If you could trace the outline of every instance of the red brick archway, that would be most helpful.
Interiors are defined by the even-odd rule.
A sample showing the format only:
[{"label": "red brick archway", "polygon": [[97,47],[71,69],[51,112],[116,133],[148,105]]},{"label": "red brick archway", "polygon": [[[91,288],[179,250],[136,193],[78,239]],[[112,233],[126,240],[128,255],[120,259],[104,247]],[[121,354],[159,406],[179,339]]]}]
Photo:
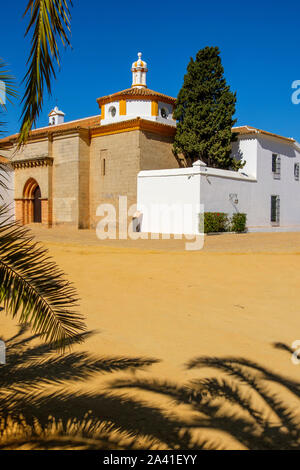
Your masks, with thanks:
[{"label": "red brick archway", "polygon": [[50,226],[51,224],[51,215],[48,200],[41,197],[41,191],[39,186],[37,182],[34,178],[29,178],[24,186],[23,193],[23,198],[16,201],[16,218],[23,224],[37,223],[41,223]]}]

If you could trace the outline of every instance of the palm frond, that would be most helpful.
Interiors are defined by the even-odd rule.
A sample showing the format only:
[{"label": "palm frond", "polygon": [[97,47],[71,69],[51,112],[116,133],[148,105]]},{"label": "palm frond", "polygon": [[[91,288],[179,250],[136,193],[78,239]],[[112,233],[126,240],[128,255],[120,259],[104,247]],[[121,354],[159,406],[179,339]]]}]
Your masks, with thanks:
[{"label": "palm frond", "polygon": [[[9,180],[7,172],[7,165],[0,162],[0,205],[1,203],[1,202],[4,198],[1,189],[5,191],[7,191],[10,189],[7,184],[8,184]],[[6,206],[7,211],[8,210],[8,206]]]},{"label": "palm frond", "polygon": [[[20,323],[29,323],[33,331],[41,335],[45,340],[59,344],[61,348],[65,347],[66,343],[81,331],[85,330],[84,318],[76,310],[78,300],[73,285],[66,281],[62,272],[48,255],[46,250],[37,243],[33,242],[33,238],[28,229],[24,228],[15,222],[0,223],[0,301],[3,305],[6,312],[14,318],[18,316]],[[5,216],[6,209],[0,207],[0,219]]]},{"label": "palm frond", "polygon": [[19,139],[19,147],[25,143],[32,127],[39,115],[42,107],[45,86],[50,94],[51,92],[51,82],[56,76],[53,60],[60,66],[58,39],[60,39],[64,47],[70,45],[70,8],[72,5],[72,0],[29,0],[24,16],[30,13],[30,18],[28,26],[26,30],[25,36],[32,32],[31,47],[28,63],[28,70],[24,78],[26,86],[23,101],[22,120]]},{"label": "palm frond", "polygon": [[4,108],[6,107],[6,100],[10,102],[12,101],[12,98],[16,98],[18,96],[17,95],[14,84],[14,78],[10,73],[8,69],[7,65],[1,57],[0,58],[0,106]]}]

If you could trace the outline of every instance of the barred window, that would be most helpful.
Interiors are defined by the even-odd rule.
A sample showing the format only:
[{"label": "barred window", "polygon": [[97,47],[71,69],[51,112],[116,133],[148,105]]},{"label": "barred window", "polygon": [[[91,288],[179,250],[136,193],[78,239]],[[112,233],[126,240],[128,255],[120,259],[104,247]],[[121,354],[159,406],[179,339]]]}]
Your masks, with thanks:
[{"label": "barred window", "polygon": [[281,171],[281,158],[279,155],[275,154],[273,154],[272,157],[272,166],[273,178],[276,179],[280,179]]},{"label": "barred window", "polygon": [[294,177],[296,181],[299,181],[299,163],[295,163],[294,166]]},{"label": "barred window", "polygon": [[272,195],[271,198],[271,215],[270,219],[272,224],[279,224],[280,220],[280,199],[279,195]]}]

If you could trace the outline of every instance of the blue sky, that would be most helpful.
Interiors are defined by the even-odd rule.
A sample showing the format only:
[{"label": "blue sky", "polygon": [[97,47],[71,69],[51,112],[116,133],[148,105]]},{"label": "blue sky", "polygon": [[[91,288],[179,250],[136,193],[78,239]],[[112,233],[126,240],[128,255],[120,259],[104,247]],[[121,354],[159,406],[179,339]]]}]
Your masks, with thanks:
[{"label": "blue sky", "polygon": [[[144,2],[133,0],[129,2],[117,0],[109,2],[91,0],[75,1],[72,10],[72,50],[61,51],[61,67],[53,84],[53,97],[45,96],[43,112],[38,122],[38,127],[46,125],[48,112],[57,104],[66,114],[66,121],[98,114],[96,98],[129,87],[131,83],[130,67],[138,51],[142,51],[149,68],[147,80],[148,87],[175,97],[180,89],[189,59],[200,49],[208,45],[219,47],[227,81],[233,91],[237,92],[236,116],[240,125],[247,124],[287,136],[291,136],[300,141],[300,105],[293,104],[291,100],[292,91],[291,85],[294,80],[300,80],[300,1],[252,0],[247,2],[235,1],[155,0]],[[29,49],[29,42],[24,40],[25,22],[22,18],[27,0],[14,0],[2,6],[2,19],[0,35],[1,43],[0,55],[8,64],[18,83],[20,96],[22,92],[21,82],[26,68],[26,59]],[[17,102],[8,106],[6,135],[14,133],[18,130],[21,107]]]}]

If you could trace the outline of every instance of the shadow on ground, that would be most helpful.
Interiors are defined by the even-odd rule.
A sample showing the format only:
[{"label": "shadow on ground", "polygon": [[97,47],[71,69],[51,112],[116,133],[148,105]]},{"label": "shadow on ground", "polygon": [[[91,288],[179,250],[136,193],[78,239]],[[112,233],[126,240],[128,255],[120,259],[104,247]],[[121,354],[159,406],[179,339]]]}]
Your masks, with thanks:
[{"label": "shadow on ground", "polygon": [[[210,371],[209,377],[195,379],[184,385],[156,380],[140,380],[130,373],[128,379],[112,380],[109,391],[94,393],[80,391],[72,392],[67,383],[85,382],[95,374],[137,370],[148,367],[159,361],[149,358],[95,358],[84,352],[72,352],[59,356],[55,348],[35,343],[36,336],[29,336],[26,327],[22,327],[15,336],[6,341],[7,351],[7,364],[0,366],[0,449],[134,449],[220,449],[228,447],[222,436],[229,436],[240,447],[248,449],[300,449],[300,427],[296,409],[299,405],[300,383],[273,372],[258,364],[242,358],[226,357],[220,358],[202,357],[191,360],[186,366],[190,370],[204,368]],[[166,397],[172,401],[172,415],[161,408],[151,405],[151,400],[138,400],[132,393],[137,389]],[[192,413],[192,419],[184,419],[176,413],[177,405],[185,405]],[[274,346],[291,353],[286,345],[279,343]],[[214,438],[208,431],[215,431]],[[80,336],[89,336],[91,332]],[[211,371],[218,371],[216,376]]]}]

